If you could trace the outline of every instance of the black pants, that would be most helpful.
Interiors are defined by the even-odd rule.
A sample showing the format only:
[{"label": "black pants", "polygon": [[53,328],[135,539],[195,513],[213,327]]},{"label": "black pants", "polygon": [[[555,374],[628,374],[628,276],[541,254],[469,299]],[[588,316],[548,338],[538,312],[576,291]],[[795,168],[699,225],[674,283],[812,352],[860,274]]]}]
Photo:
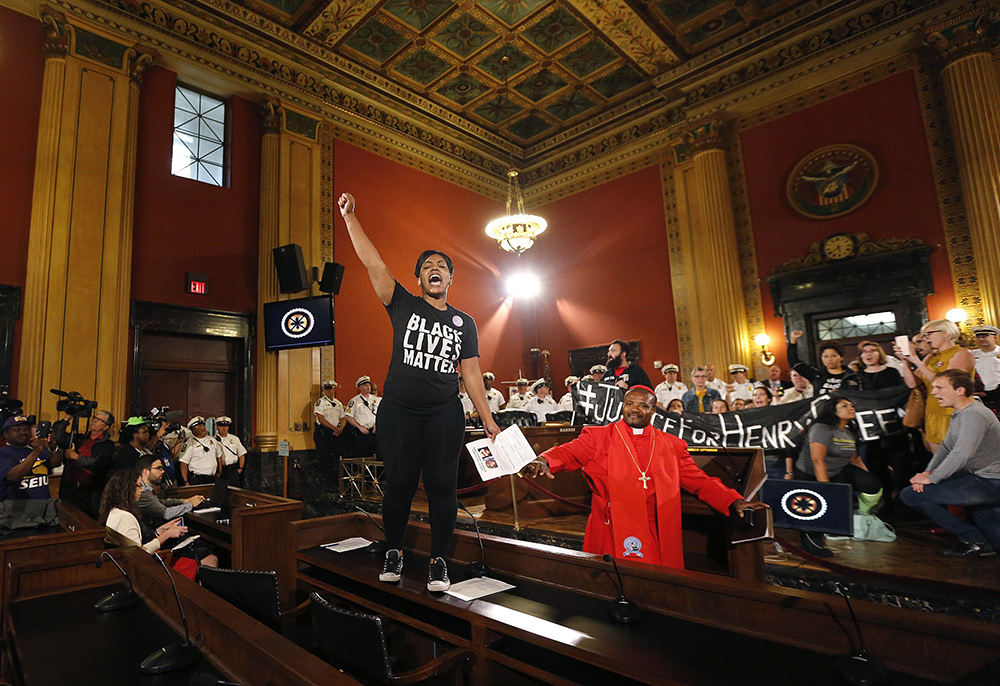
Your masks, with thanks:
[{"label": "black pants", "polygon": [[189,471],[187,481],[188,485],[210,484],[215,482],[215,475],[205,475],[197,474],[192,471]]},{"label": "black pants", "polygon": [[334,435],[333,431],[316,423],[314,430],[314,438],[321,471],[327,486],[336,488],[339,477],[339,462],[343,451],[342,446],[342,437]]},{"label": "black pants", "polygon": [[415,410],[384,397],[379,406],[376,432],[379,454],[384,464],[383,517],[388,548],[402,549],[413,496],[423,473],[423,483],[428,499],[431,533],[431,556],[444,556],[448,550],[456,520],[458,463],[464,440],[464,417],[461,404],[457,397],[444,406],[427,410]]},{"label": "black pants", "polygon": [[232,464],[224,466],[221,473],[221,478],[225,478],[230,485],[241,488],[243,487],[242,476],[238,471],[239,463],[237,462]]},{"label": "black pants", "polygon": [[[841,483],[846,483],[851,485],[854,493],[876,494],[882,487],[877,476],[854,465],[848,464],[835,476],[830,478],[830,482]],[[796,467],[794,471],[795,480],[816,481],[816,477],[800,470]]]}]

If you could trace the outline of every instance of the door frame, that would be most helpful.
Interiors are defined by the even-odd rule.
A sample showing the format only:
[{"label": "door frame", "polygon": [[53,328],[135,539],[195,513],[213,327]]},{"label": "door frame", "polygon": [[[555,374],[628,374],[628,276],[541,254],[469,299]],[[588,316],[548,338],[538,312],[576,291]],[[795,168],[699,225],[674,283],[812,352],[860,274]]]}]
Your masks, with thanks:
[{"label": "door frame", "polygon": [[252,434],[252,402],[255,325],[254,315],[240,313],[170,305],[140,301],[131,301],[130,324],[133,330],[133,347],[132,352],[130,414],[140,415],[150,409],[139,407],[139,387],[136,381],[142,368],[141,351],[142,338],[146,333],[190,335],[236,339],[241,342],[238,358],[237,381],[237,415],[235,419],[239,428],[236,433],[244,444],[249,446]]}]

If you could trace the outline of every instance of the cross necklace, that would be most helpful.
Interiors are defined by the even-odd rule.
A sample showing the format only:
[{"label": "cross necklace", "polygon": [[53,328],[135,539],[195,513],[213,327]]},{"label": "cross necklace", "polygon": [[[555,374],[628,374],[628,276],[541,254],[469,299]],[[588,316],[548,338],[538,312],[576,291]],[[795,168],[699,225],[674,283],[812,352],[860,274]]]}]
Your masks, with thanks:
[{"label": "cross necklace", "polygon": [[642,482],[644,490],[648,490],[648,482],[653,478],[647,476],[647,472],[649,471],[655,451],[655,431],[651,436],[651,442],[650,457],[645,470],[642,469],[634,453],[631,444],[621,432],[621,428],[616,425],[616,430],[623,442],[630,457],[640,473],[638,479]]}]

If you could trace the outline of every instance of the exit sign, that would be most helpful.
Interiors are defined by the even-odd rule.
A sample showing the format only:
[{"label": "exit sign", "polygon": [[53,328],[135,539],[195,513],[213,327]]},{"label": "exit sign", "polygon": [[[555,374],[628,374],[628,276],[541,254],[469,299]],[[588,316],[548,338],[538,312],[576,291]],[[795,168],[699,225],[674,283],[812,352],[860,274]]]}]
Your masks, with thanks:
[{"label": "exit sign", "polygon": [[192,273],[188,272],[186,275],[186,292],[192,294],[207,295],[208,275]]}]

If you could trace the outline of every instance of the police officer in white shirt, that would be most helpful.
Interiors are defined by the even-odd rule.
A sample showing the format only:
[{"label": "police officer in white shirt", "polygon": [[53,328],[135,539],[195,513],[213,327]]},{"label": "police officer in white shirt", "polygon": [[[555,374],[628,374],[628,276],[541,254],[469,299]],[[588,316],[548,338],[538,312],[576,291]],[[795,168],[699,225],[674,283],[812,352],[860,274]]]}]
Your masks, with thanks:
[{"label": "police officer in white shirt", "polygon": [[707,375],[706,385],[708,388],[712,388],[718,392],[722,398],[726,398],[727,393],[726,384],[723,380],[715,376],[715,367],[711,364],[702,365]]},{"label": "police officer in white shirt", "polygon": [[513,393],[508,404],[507,409],[524,409],[532,395],[527,389],[529,381],[524,378],[519,378],[516,382],[517,392]]},{"label": "police officer in white shirt", "polygon": [[230,484],[242,487],[243,483],[243,475],[245,467],[245,458],[247,451],[238,436],[229,433],[232,422],[231,418],[227,416],[220,416],[215,419],[215,425],[217,433],[216,438],[221,447],[222,459],[222,475]]},{"label": "police officer in white shirt", "polygon": [[972,350],[975,361],[976,372],[982,380],[985,392],[984,404],[996,412],[1000,407],[1000,348],[997,344],[997,339],[1000,334],[1000,328],[992,326],[980,326],[973,329],[977,348]]},{"label": "police officer in white shirt", "polygon": [[328,484],[335,484],[339,476],[339,460],[343,453],[343,432],[347,424],[344,406],[334,395],[335,388],[339,385],[333,380],[325,380],[322,386],[322,393],[314,406],[314,439],[321,469]]},{"label": "police officer in white shirt", "polygon": [[488,371],[483,374],[483,380],[486,393],[486,399],[492,413],[499,412],[506,403],[502,393],[499,390],[492,388],[492,384],[495,379],[495,375]]},{"label": "police officer in white shirt", "polygon": [[222,454],[220,444],[208,437],[204,417],[196,416],[190,419],[186,426],[192,434],[185,444],[179,460],[181,476],[186,484],[193,485],[212,483],[222,468]]},{"label": "police officer in white shirt", "polygon": [[562,411],[566,410],[571,411],[573,410],[573,401],[571,389],[579,380],[577,376],[570,375],[565,378],[564,384],[567,389],[567,393],[561,397],[558,403],[558,411]]},{"label": "police officer in white shirt", "polygon": [[371,393],[372,384],[370,376],[364,375],[359,377],[356,383],[359,393],[348,402],[345,412],[347,422],[353,427],[351,452],[353,456],[362,457],[375,456],[376,450],[375,428],[379,398]]},{"label": "police officer in white shirt", "polygon": [[532,386],[532,390],[533,396],[522,409],[534,413],[539,424],[544,423],[547,419],[546,414],[559,411],[559,406],[550,394],[551,389],[550,384],[544,377],[536,381]]},{"label": "police officer in white shirt", "polygon": [[595,382],[599,382],[603,376],[608,370],[606,366],[602,364],[596,364],[591,367],[589,371],[591,377]]},{"label": "police officer in white shirt", "polygon": [[728,402],[731,407],[735,399],[742,399],[747,402],[752,401],[753,395],[754,383],[747,379],[748,367],[741,364],[731,364],[728,369],[733,381],[726,386]]},{"label": "police officer in white shirt", "polygon": [[678,365],[670,363],[663,366],[661,370],[665,380],[656,386],[654,390],[657,400],[658,407],[665,410],[672,399],[680,399],[688,389],[684,383],[678,381],[679,369]]}]

